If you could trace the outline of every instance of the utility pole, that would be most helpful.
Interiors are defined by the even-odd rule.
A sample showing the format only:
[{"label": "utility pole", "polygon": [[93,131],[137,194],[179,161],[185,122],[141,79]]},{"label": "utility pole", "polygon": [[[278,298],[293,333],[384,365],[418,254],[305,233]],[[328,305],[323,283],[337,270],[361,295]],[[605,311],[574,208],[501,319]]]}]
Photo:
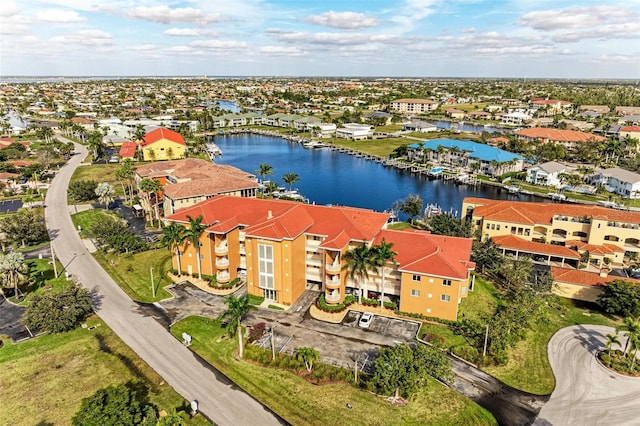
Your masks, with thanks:
[{"label": "utility pole", "polygon": [[151,285],[152,292],[153,296],[154,299],[156,295],[156,294],[155,290],[153,274],[153,267],[150,267]]},{"label": "utility pole", "polygon": [[56,262],[55,255],[53,247],[52,241],[50,241],[50,248],[51,252],[52,262],[53,265],[55,278],[59,277],[58,276],[58,274]]},{"label": "utility pole", "polygon": [[354,370],[354,380],[357,385],[358,381],[358,360],[356,357],[355,361]]},{"label": "utility pole", "polygon": [[484,343],[483,350],[483,359],[486,355],[486,351],[488,339],[489,325],[487,322],[486,326]]},{"label": "utility pole", "polygon": [[275,332],[275,326],[272,326],[271,333],[272,333],[271,338],[272,356],[272,360],[275,360],[275,335],[274,330]]}]

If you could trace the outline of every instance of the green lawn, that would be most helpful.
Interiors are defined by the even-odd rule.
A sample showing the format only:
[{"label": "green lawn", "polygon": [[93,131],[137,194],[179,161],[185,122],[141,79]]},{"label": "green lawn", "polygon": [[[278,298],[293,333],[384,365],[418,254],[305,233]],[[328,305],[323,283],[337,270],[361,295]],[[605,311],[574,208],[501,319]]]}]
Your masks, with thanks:
[{"label": "green lawn", "polygon": [[396,230],[401,230],[410,229],[408,230],[414,229],[409,223],[405,222],[396,222],[394,223],[390,223],[387,227],[387,229]]},{"label": "green lawn", "polygon": [[76,230],[80,225],[81,233],[82,238],[88,238],[89,236],[88,231],[93,223],[101,216],[111,216],[115,218],[119,218],[119,216],[114,212],[99,208],[95,209],[88,210],[70,215],[75,228]]},{"label": "green lawn", "polygon": [[[59,276],[56,278],[50,259],[42,258],[44,259],[32,259],[25,262],[29,267],[29,279],[27,284],[19,286],[23,293],[24,297],[19,300],[19,304],[27,305],[35,295],[45,292],[59,289],[71,283],[66,280],[62,271],[63,267],[60,262],[56,262],[58,272]],[[15,297],[11,297],[11,301],[16,302]]]},{"label": "green lawn", "polygon": [[329,142],[334,145],[356,150],[361,152],[385,158],[389,156],[397,147],[415,142],[404,138],[390,138],[353,141],[338,138],[324,139],[323,142]]},{"label": "green lawn", "polygon": [[115,177],[116,171],[122,167],[120,164],[97,164],[95,165],[84,165],[77,168],[71,178],[70,183],[82,180],[92,180],[98,183],[107,182],[111,184],[115,191],[115,196],[123,196],[122,187]]},{"label": "green lawn", "polygon": [[[529,332],[526,339],[518,343],[515,348],[509,350],[509,357],[507,363],[501,366],[488,366],[483,369],[511,386],[529,392],[537,394],[550,394],[556,385],[553,373],[548,362],[547,347],[548,342],[555,332],[565,327],[580,324],[590,324],[616,326],[619,322],[615,318],[611,318],[597,311],[594,305],[579,302],[557,297],[552,297],[552,302],[546,308],[547,323],[538,325],[536,329]],[[478,276],[475,283],[475,288],[460,304],[459,318],[466,317],[482,321],[491,317],[496,308],[503,302],[492,283]],[[447,348],[451,348],[466,345],[464,339],[456,334],[447,326],[436,324],[424,324],[421,328],[421,334],[430,333],[443,337]]]},{"label": "green lawn", "polygon": [[[167,248],[160,248],[130,255],[123,255],[106,254],[99,251],[94,253],[94,257],[123,290],[133,299],[140,302],[149,303],[171,297],[164,287],[172,283],[166,274],[171,268],[171,254]],[[154,285],[157,296],[153,297],[151,286],[151,268],[153,268]]]},{"label": "green lawn", "polygon": [[[159,408],[167,411],[183,407],[188,403],[168,385],[103,323],[95,316],[88,321],[89,326],[99,326],[95,329],[81,328],[65,333],[46,335],[18,344],[13,345],[5,339],[5,345],[0,350],[0,391],[4,397],[0,408],[1,424],[22,425],[70,425],[72,417],[79,408],[82,399],[91,395],[99,389],[111,385],[122,384],[131,380],[143,383],[149,390],[149,400]],[[209,424],[201,415],[186,421],[190,425],[204,425]]]},{"label": "green lawn", "polygon": [[[241,387],[293,425],[347,425],[356,424],[379,425],[404,425],[411,424],[434,425],[487,425],[496,424],[491,414],[466,398],[435,381],[430,381],[429,386],[414,397],[405,408],[393,407],[371,393],[359,390],[347,384],[314,385],[287,371],[262,367],[253,363],[239,361],[232,355],[237,347],[236,339],[221,339],[224,330],[214,321],[199,317],[190,317],[174,325],[170,331],[178,338],[186,330],[193,338],[191,348]],[[352,409],[346,409],[346,402],[352,405]]]}]

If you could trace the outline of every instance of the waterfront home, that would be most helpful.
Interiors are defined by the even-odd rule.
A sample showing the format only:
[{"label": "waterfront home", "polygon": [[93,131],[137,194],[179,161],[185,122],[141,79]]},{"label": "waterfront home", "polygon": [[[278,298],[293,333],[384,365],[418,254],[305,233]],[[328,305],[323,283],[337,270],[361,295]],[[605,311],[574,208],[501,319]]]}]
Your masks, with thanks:
[{"label": "waterfront home", "polygon": [[402,131],[421,132],[435,132],[438,130],[436,125],[432,123],[424,121],[418,120],[412,120],[411,122],[403,124]]},{"label": "waterfront home", "polygon": [[505,125],[514,126],[521,126],[523,125],[532,119],[532,116],[521,111],[516,111],[500,115],[501,124]]},{"label": "waterfront home", "polygon": [[617,167],[599,170],[596,173],[589,177],[589,181],[595,185],[602,185],[608,191],[622,196],[623,198],[634,199],[640,198],[640,174]]},{"label": "waterfront home", "polygon": [[635,148],[637,149],[640,148],[640,130],[640,126],[636,125],[627,126],[621,127],[619,131],[618,136],[620,140],[624,140],[628,138],[631,139],[636,139],[639,143]]},{"label": "waterfront home", "polygon": [[459,120],[464,119],[466,116],[466,112],[455,108],[447,108],[449,109],[445,109],[445,114],[449,117],[455,120]]},{"label": "waterfront home", "polygon": [[[600,291],[598,287],[601,283],[608,282],[607,276],[612,268],[622,268],[625,257],[635,257],[640,251],[640,212],[623,211],[601,206],[549,203],[505,201],[468,197],[463,200],[462,209],[464,220],[469,221],[479,233],[482,240],[492,239],[505,254],[518,258],[523,255],[532,258],[534,262],[550,267],[555,282],[565,284],[564,290],[560,290],[554,286],[553,291],[563,296],[593,301]],[[591,291],[584,291],[584,286],[593,287]],[[579,271],[588,275],[575,274]],[[564,281],[557,277],[564,276]]]},{"label": "waterfront home", "polygon": [[636,106],[616,106],[615,109],[615,114],[620,116],[633,115],[640,115],[640,107]]},{"label": "waterfront home", "polygon": [[551,161],[544,163],[535,165],[527,169],[527,174],[526,181],[533,184],[539,185],[550,186],[558,188],[562,185],[561,176],[563,174],[572,172],[573,168],[561,163]]},{"label": "waterfront home", "polygon": [[610,110],[609,106],[603,105],[582,105],[580,106],[579,107],[579,111],[590,111],[594,112],[598,114],[598,116],[605,115],[609,114],[611,110]]},{"label": "waterfront home", "polygon": [[566,112],[570,112],[574,105],[571,102],[562,100],[554,99],[532,98],[529,103],[530,111],[541,111],[550,115],[561,114]]},{"label": "waterfront home", "polygon": [[192,206],[202,201],[216,196],[223,195],[242,197],[255,197],[258,186],[255,176],[232,166],[213,163],[202,159],[188,158],[185,159],[151,163],[136,167],[134,177],[139,191],[140,189],[140,181],[145,178],[154,179],[162,185],[162,204],[165,215],[170,215],[181,209]]},{"label": "waterfront home", "polygon": [[465,140],[441,139],[434,139],[408,145],[408,160],[435,162],[442,164],[447,164],[454,168],[460,167],[466,170],[476,169],[479,173],[494,176],[513,171],[522,171],[525,159],[519,155],[488,145]]},{"label": "waterfront home", "polygon": [[293,126],[296,130],[301,131],[311,131],[314,127],[319,125],[322,121],[316,117],[306,116],[304,117],[298,117],[293,120]]},{"label": "waterfront home", "polygon": [[373,137],[373,127],[369,125],[365,124],[353,123],[345,123],[342,128],[336,128],[336,137],[345,139],[354,140],[360,140],[369,139]]},{"label": "waterfront home", "polygon": [[[189,227],[188,215],[193,218],[200,216],[207,227],[198,245],[200,263],[195,248],[188,240],[179,245],[180,269],[191,275],[197,275],[199,266],[202,275],[215,275],[218,283],[226,283],[238,277],[246,279],[248,293],[264,297],[270,301],[290,305],[296,301],[306,288],[321,290],[328,304],[342,303],[347,294],[361,294],[366,297],[379,298],[397,303],[401,311],[416,313],[451,320],[457,319],[458,303],[469,293],[470,273],[475,265],[470,261],[471,239],[439,236],[422,231],[393,231],[385,229],[390,215],[357,208],[311,205],[289,201],[218,196],[166,217],[165,222],[176,222]],[[385,283],[382,282],[382,267],[362,280],[350,277],[345,258],[347,252],[364,244],[370,246],[382,243],[393,243],[393,250],[397,252],[396,262],[388,262],[384,267]],[[178,260],[173,256],[173,267],[178,268]]]},{"label": "waterfront home", "polygon": [[370,113],[363,116],[363,118],[369,122],[378,123],[376,122],[381,122],[384,124],[391,124],[392,118],[393,120],[393,115],[383,111],[374,111]]},{"label": "waterfront home", "polygon": [[334,136],[337,129],[336,124],[332,123],[319,123],[312,128],[313,133],[316,137],[325,138],[330,138]]},{"label": "waterfront home", "polygon": [[390,102],[390,108],[401,113],[416,114],[428,113],[433,111],[438,108],[439,104],[438,102],[431,99],[397,99]]},{"label": "waterfront home", "polygon": [[532,128],[522,129],[515,132],[516,137],[520,140],[533,144],[548,143],[555,143],[564,146],[567,150],[572,150],[576,148],[578,144],[606,141],[606,138],[588,133],[572,130],[565,130],[552,128],[538,127]]},{"label": "waterfront home", "polygon": [[185,156],[186,144],[182,136],[177,132],[164,128],[158,128],[146,134],[140,144],[140,148],[142,152],[143,161],[170,160],[182,158]]}]

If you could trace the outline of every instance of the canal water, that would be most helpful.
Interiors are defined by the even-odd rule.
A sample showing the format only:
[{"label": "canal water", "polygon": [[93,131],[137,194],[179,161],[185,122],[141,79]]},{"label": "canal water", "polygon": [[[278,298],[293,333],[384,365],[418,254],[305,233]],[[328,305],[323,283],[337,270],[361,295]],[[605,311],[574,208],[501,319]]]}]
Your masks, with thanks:
[{"label": "canal water", "polygon": [[284,186],[282,175],[291,172],[298,174],[301,180],[292,186],[313,203],[351,206],[383,211],[392,208],[394,202],[405,198],[411,194],[419,194],[426,204],[436,204],[444,210],[457,214],[461,208],[463,197],[479,197],[531,201],[536,197],[509,194],[507,190],[495,187],[459,185],[450,181],[431,180],[427,177],[385,166],[370,160],[327,149],[306,149],[301,144],[289,142],[281,138],[249,134],[215,136],[215,142],[223,153],[222,157],[217,157],[215,163],[228,164],[254,174],[262,162],[273,166],[273,175],[266,178]]}]

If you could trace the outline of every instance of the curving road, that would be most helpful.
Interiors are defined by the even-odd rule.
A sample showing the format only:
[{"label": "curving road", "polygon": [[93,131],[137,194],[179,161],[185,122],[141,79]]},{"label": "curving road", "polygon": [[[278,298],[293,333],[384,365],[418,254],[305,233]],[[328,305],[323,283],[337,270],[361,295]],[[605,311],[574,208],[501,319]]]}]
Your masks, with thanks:
[{"label": "curving road", "polygon": [[[556,387],[549,400],[542,408],[534,424],[540,426],[557,425],[555,426],[574,425],[588,426],[593,425],[638,425],[640,421],[640,378],[627,377],[613,373],[601,366],[594,355],[599,351],[605,349],[606,335],[615,331],[612,327],[589,325],[579,325],[565,328],[557,332],[551,339],[548,346],[549,361],[556,377]],[[624,339],[620,335],[620,339],[624,346]]]},{"label": "curving road", "polygon": [[79,279],[82,285],[94,293],[95,311],[115,333],[188,401],[198,400],[200,412],[219,425],[276,425],[285,423],[269,410],[205,363],[177,340],[159,323],[126,295],[87,251],[72,224],[67,204],[67,187],[74,170],[88,154],[84,146],[76,144],[76,153],[54,178],[46,197],[45,219],[53,244],[55,253],[68,272]]}]

